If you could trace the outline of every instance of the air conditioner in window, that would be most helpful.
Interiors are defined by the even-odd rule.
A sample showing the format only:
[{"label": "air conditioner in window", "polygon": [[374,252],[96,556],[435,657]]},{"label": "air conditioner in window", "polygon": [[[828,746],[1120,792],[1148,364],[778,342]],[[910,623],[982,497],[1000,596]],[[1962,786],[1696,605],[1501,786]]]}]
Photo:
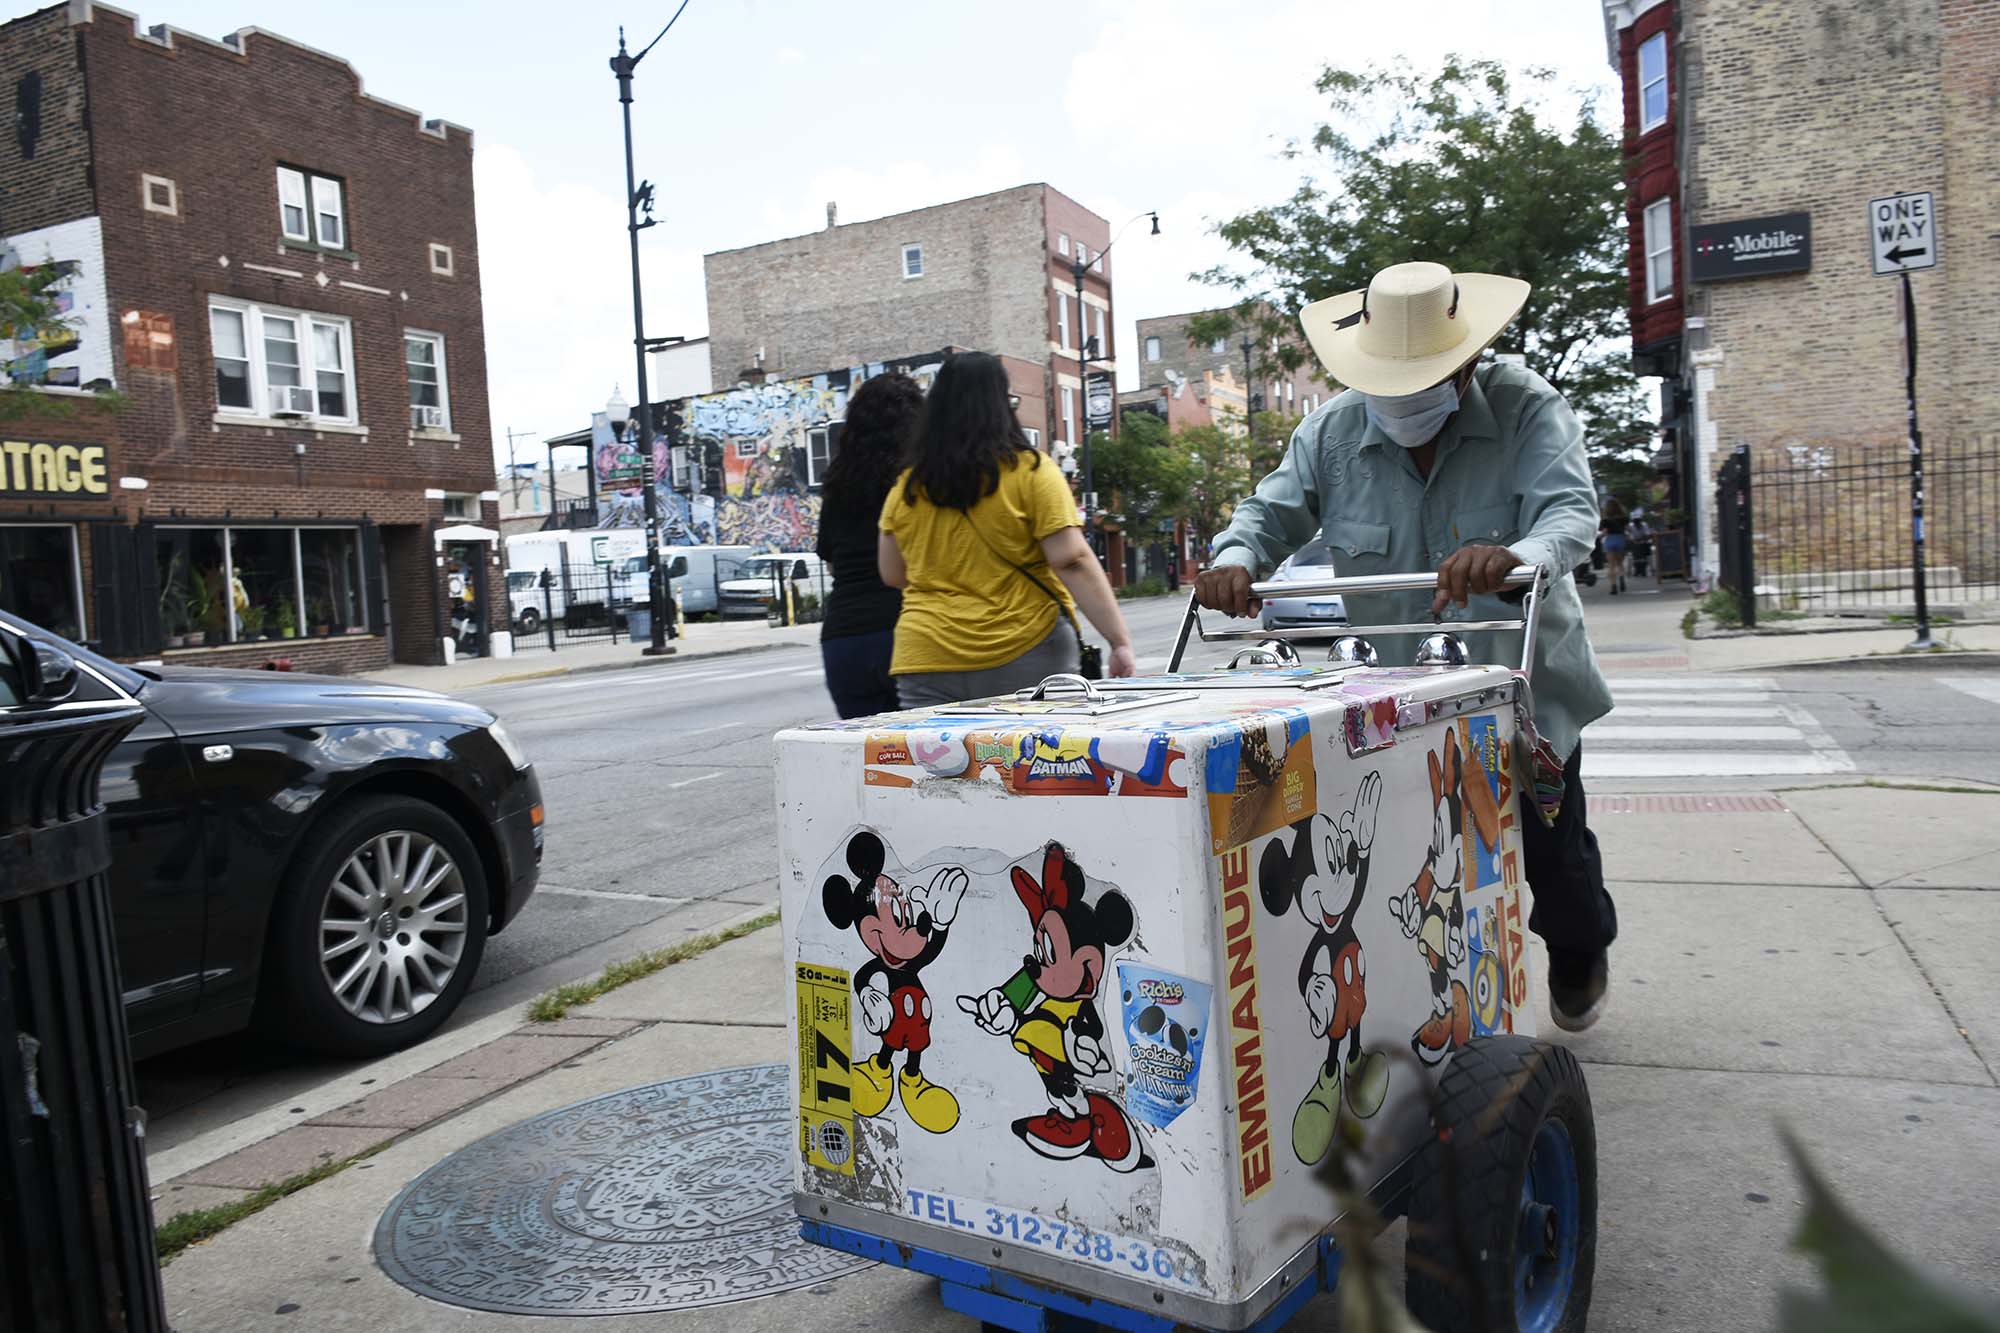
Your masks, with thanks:
[{"label": "air conditioner in window", "polygon": [[411,408],[412,428],[418,430],[442,430],[446,427],[444,411],[441,406],[413,404]]},{"label": "air conditioner in window", "polygon": [[276,418],[302,418],[314,415],[316,407],[315,392],[308,386],[281,386],[269,386],[269,405],[270,415]]}]

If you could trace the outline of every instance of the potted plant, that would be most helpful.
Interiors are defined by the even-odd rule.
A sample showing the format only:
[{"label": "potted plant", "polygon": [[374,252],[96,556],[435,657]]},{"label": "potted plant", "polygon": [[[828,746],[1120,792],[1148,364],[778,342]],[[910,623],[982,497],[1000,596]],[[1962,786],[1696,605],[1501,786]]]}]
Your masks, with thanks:
[{"label": "potted plant", "polygon": [[206,578],[196,572],[191,574],[188,583],[188,600],[191,626],[197,623],[202,626],[201,638],[203,646],[214,646],[226,640],[227,616],[224,605],[215,595]]},{"label": "potted plant", "polygon": [[238,616],[241,633],[241,639],[246,642],[257,641],[265,637],[264,631],[267,615],[265,608],[253,604],[242,610]]},{"label": "potted plant", "polygon": [[327,637],[330,633],[331,609],[326,598],[319,596],[310,596],[307,603],[309,630],[312,637]]},{"label": "potted plant", "polygon": [[278,604],[275,620],[275,626],[278,636],[282,639],[291,639],[297,636],[297,625],[293,602],[289,599],[281,599]]},{"label": "potted plant", "polygon": [[165,649],[179,649],[186,645],[189,622],[188,596],[180,553],[176,552],[172,558],[164,580],[159,598],[159,609]]}]

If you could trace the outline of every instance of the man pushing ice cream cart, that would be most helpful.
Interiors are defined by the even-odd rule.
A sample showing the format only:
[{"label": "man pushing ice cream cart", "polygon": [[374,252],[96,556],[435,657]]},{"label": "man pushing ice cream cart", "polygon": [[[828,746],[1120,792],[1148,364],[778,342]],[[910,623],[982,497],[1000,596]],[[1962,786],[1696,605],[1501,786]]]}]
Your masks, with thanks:
[{"label": "man pushing ice cream cart", "polygon": [[[946,1304],[997,1328],[1276,1329],[1339,1274],[1333,1156],[1384,1218],[1407,1212],[1411,1308],[1432,1328],[1580,1328],[1594,1254],[1595,1148],[1587,1090],[1569,1053],[1534,1041],[1522,876],[1520,787],[1532,728],[1527,671],[1465,662],[1461,640],[1439,634],[1409,667],[1379,667],[1365,638],[1344,636],[1325,665],[1303,665],[1289,641],[1248,648],[1229,669],[1092,683],[1059,676],[1020,696],[792,730],[779,736],[783,908],[796,1054],[798,1207],[809,1240],[938,1276]],[[1524,664],[1530,662],[1541,574],[1523,567],[1508,582],[1523,591]],[[1321,591],[1352,594],[1412,587],[1410,576],[1329,580]],[[1181,642],[1246,634],[1204,631],[1191,600]]]}]

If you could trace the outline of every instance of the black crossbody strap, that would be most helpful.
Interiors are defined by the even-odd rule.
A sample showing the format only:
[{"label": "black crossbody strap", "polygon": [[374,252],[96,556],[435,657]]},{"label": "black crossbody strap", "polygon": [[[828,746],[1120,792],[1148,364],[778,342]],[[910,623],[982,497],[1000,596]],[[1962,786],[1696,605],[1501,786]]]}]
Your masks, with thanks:
[{"label": "black crossbody strap", "polygon": [[1001,554],[971,520],[967,510],[959,510],[967,525],[992,554],[1022,575],[1055,603],[1059,612],[1070,624],[1077,637],[1080,651],[1085,644],[1080,626],[1070,607],[1027,568]]}]

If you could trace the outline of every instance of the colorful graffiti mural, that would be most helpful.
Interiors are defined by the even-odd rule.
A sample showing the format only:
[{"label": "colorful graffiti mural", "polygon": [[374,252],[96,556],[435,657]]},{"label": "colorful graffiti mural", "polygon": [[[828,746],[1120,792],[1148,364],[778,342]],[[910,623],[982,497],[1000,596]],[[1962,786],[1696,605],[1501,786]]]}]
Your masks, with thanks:
[{"label": "colorful graffiti mural", "polygon": [[[869,363],[807,377],[752,384],[664,404],[653,445],[665,540],[674,544],[746,544],[765,549],[811,550],[816,542],[820,505],[813,456],[817,448],[821,467],[838,446],[838,432],[850,394],[868,379],[891,371],[909,374],[927,389],[945,359],[942,351],[893,361]],[[592,452],[600,487],[600,527],[644,527],[641,481],[643,461],[633,433],[617,441],[600,413],[593,419]],[[670,461],[679,453],[685,460],[679,488],[674,485]]]}]

